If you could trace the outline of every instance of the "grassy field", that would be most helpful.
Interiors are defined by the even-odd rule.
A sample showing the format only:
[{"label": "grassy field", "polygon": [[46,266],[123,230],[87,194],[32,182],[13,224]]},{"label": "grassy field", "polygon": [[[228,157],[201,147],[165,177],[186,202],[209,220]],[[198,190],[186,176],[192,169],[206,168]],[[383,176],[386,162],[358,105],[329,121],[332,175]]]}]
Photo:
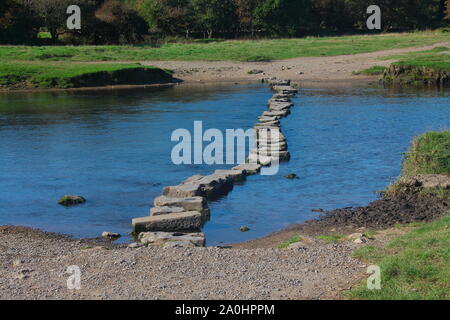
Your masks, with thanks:
[{"label": "grassy field", "polygon": [[396,65],[410,66],[421,67],[427,67],[432,68],[438,70],[450,70],[450,48],[446,47],[437,47],[432,50],[426,51],[416,52],[405,54],[389,56],[382,59],[387,60],[395,59],[400,61],[393,63]]},{"label": "grassy field", "polygon": [[0,47],[0,61],[131,61],[154,60],[223,60],[246,61],[283,59],[311,56],[327,56],[351,54],[371,52],[390,49],[423,46],[441,42],[450,41],[450,33],[430,32],[418,32],[413,33],[360,36],[326,37],[319,38],[315,37],[296,39],[248,40],[238,40],[220,41],[205,43],[171,43],[158,46],[139,45],[133,46],[43,46],[39,47],[7,46]]},{"label": "grassy field", "polygon": [[47,63],[35,63],[13,64],[0,62],[0,87],[10,88],[15,86],[24,87],[51,88],[69,88],[95,85],[99,81],[98,85],[123,84],[123,78],[127,72],[140,72],[148,76],[147,79],[151,81],[153,75],[155,76],[155,80],[163,78],[170,79],[171,75],[168,72],[152,67],[143,66],[138,64],[89,64],[67,63],[63,64]]},{"label": "grassy field", "polygon": [[365,246],[355,251],[354,256],[368,263],[378,265],[381,270],[381,290],[368,290],[365,284],[350,291],[348,296],[358,299],[380,299],[384,300],[403,299],[450,299],[450,252],[449,248],[450,238],[450,211],[446,216],[435,222],[424,224],[412,231],[389,242],[385,248],[379,248],[372,246]]}]

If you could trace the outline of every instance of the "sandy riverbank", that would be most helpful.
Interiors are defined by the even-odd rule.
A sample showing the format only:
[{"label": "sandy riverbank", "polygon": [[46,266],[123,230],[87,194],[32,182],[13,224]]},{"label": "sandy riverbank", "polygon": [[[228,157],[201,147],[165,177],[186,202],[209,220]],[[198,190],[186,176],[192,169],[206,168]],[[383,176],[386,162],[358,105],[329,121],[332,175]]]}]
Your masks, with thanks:
[{"label": "sandy riverbank", "polygon": [[[431,46],[387,50],[361,54],[319,57],[310,57],[264,62],[199,61],[141,61],[142,65],[151,65],[172,70],[174,77],[187,82],[198,82],[202,83],[221,82],[258,81],[264,78],[278,77],[282,79],[290,79],[295,82],[310,86],[338,85],[342,82],[347,84],[366,85],[374,81],[377,77],[354,75],[352,71],[360,71],[375,66],[388,66],[396,60],[378,60],[383,57],[404,53],[428,50],[441,46],[448,46],[450,43],[437,43]],[[248,74],[253,70],[262,72],[255,74]]]}]

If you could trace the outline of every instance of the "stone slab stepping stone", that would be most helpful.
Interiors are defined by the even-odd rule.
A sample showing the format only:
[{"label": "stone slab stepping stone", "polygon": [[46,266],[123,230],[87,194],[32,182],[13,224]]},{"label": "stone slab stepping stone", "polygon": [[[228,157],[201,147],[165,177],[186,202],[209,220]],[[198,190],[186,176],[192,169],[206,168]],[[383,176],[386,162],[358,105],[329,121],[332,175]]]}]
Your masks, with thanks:
[{"label": "stone slab stepping stone", "polygon": [[272,86],[290,86],[291,82],[290,80],[279,79],[275,79],[273,80],[269,80],[269,84]]},{"label": "stone slab stepping stone", "polygon": [[280,125],[279,121],[274,121],[270,122],[258,123],[254,125],[254,128],[274,128],[272,127],[278,128]]},{"label": "stone slab stepping stone", "polygon": [[284,141],[258,141],[258,148],[287,148],[287,143]]},{"label": "stone slab stepping stone", "polygon": [[163,193],[165,196],[179,198],[188,197],[203,196],[203,190],[201,185],[197,184],[182,184],[180,185],[174,186],[170,186],[166,187],[163,189]]},{"label": "stone slab stepping stone", "polygon": [[275,126],[275,130],[272,129],[274,127],[272,127],[271,130],[256,130],[255,134],[256,134],[255,138],[256,142],[262,141],[269,142],[269,143],[275,141],[285,141],[286,139],[284,135],[278,129],[280,128],[276,127]]},{"label": "stone slab stepping stone", "polygon": [[222,175],[213,174],[211,175],[205,176],[196,181],[202,186],[203,195],[208,199],[213,199],[221,196],[226,194],[232,190],[233,186],[233,180],[231,177],[227,177]]},{"label": "stone slab stepping stone", "polygon": [[279,117],[277,116],[270,116],[272,117],[266,116],[260,116],[259,118],[258,116],[258,121],[263,123],[270,122],[278,122],[279,124]]},{"label": "stone slab stepping stone", "polygon": [[170,242],[176,242],[177,244],[181,242],[189,246],[192,244],[198,247],[205,247],[205,234],[200,232],[196,233],[191,233],[169,232],[144,232],[139,234],[138,241],[143,244],[158,245],[164,245]]},{"label": "stone slab stepping stone", "polygon": [[261,165],[256,163],[242,163],[244,164],[239,164],[239,165],[232,168],[232,170],[243,170],[243,173],[246,175],[251,175],[256,174],[260,171]]},{"label": "stone slab stepping stone", "polygon": [[284,109],[293,107],[295,105],[291,102],[273,102],[269,104],[268,103],[269,108],[277,108]]},{"label": "stone slab stepping stone", "polygon": [[248,158],[249,163],[258,163],[262,165],[263,166],[267,166],[271,164],[274,159],[271,157],[259,155],[255,153],[251,153]]},{"label": "stone slab stepping stone", "polygon": [[268,100],[268,101],[269,106],[270,104],[279,102],[284,103],[292,102],[291,101],[291,99],[286,97],[282,98],[278,97],[276,98],[272,98]]},{"label": "stone slab stepping stone", "polygon": [[262,114],[263,117],[277,117],[279,118],[287,116],[290,112],[290,110],[283,110],[281,111],[264,111]]},{"label": "stone slab stepping stone", "polygon": [[173,213],[165,215],[153,216],[149,216],[140,218],[136,218],[132,220],[132,225],[135,232],[139,233],[147,231],[175,231],[198,230],[203,226],[204,221],[200,212],[196,211],[187,211],[189,212]]},{"label": "stone slab stepping stone", "polygon": [[278,157],[279,159],[279,161],[283,161],[288,160],[290,159],[290,155],[289,151],[266,151],[258,150],[258,154],[261,156],[268,157]]},{"label": "stone slab stepping stone", "polygon": [[274,100],[275,99],[280,98],[287,98],[289,99],[295,96],[294,94],[287,94],[277,93],[273,95]]},{"label": "stone slab stepping stone", "polygon": [[203,176],[201,175],[194,175],[190,177],[183,181],[181,184],[189,184],[194,183],[199,180],[203,178]]},{"label": "stone slab stepping stone", "polygon": [[163,195],[154,199],[154,207],[182,207],[186,211],[197,211],[208,215],[209,211],[208,206],[205,197],[192,197],[180,198],[168,197]]},{"label": "stone slab stepping stone", "polygon": [[151,216],[164,215],[166,214],[183,212],[185,211],[185,209],[181,207],[176,207],[164,206],[162,207],[154,207],[150,209],[150,214]]},{"label": "stone slab stepping stone", "polygon": [[277,92],[285,94],[286,93],[288,94],[293,93],[297,93],[298,91],[298,90],[288,85],[275,85],[271,87],[273,88],[272,89]]},{"label": "stone slab stepping stone", "polygon": [[258,149],[257,149],[261,154],[272,151],[274,152],[279,151],[285,151],[287,150],[287,146],[285,145],[281,145],[273,144],[275,145],[270,145],[264,146],[258,145]]},{"label": "stone slab stepping stone", "polygon": [[245,180],[245,176],[244,171],[242,168],[241,170],[237,169],[238,170],[215,170],[214,174],[223,176],[231,178],[235,182],[239,182]]}]

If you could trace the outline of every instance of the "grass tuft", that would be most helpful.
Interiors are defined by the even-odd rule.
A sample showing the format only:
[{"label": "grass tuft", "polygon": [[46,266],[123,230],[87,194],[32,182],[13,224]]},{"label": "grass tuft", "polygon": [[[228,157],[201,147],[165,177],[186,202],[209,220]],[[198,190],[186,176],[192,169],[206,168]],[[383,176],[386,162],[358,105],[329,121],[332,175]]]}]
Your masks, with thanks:
[{"label": "grass tuft", "polygon": [[290,239],[279,244],[278,245],[277,247],[280,249],[283,249],[289,247],[289,245],[302,241],[301,237],[299,236],[295,236]]},{"label": "grass tuft", "polygon": [[330,243],[337,243],[342,241],[344,237],[344,236],[339,234],[336,234],[332,235],[321,235],[317,236],[317,239]]}]

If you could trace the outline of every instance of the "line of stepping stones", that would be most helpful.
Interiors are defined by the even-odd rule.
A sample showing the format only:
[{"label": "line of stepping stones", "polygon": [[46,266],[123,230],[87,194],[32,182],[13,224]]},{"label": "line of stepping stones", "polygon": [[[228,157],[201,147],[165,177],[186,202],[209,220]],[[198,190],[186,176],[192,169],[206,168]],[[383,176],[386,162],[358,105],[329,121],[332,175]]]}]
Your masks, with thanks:
[{"label": "line of stepping stones", "polygon": [[[210,218],[210,210],[208,206],[208,201],[218,198],[227,194],[233,189],[234,183],[244,181],[247,176],[259,173],[261,167],[270,165],[274,159],[281,161],[287,161],[290,157],[287,147],[286,140],[280,129],[280,119],[290,114],[290,109],[293,105],[291,99],[298,91],[290,85],[290,80],[273,79],[269,82],[275,94],[268,102],[269,111],[264,111],[258,119],[258,123],[254,125],[255,133],[256,148],[248,156],[247,162],[234,167],[229,170],[216,170],[213,174],[205,176],[197,175],[190,177],[178,185],[165,187],[162,195],[154,199],[154,207],[150,209],[150,215],[132,220],[133,229],[140,243],[146,244],[170,246],[205,246],[205,235],[199,231]],[[273,136],[271,132],[277,132]]]}]

